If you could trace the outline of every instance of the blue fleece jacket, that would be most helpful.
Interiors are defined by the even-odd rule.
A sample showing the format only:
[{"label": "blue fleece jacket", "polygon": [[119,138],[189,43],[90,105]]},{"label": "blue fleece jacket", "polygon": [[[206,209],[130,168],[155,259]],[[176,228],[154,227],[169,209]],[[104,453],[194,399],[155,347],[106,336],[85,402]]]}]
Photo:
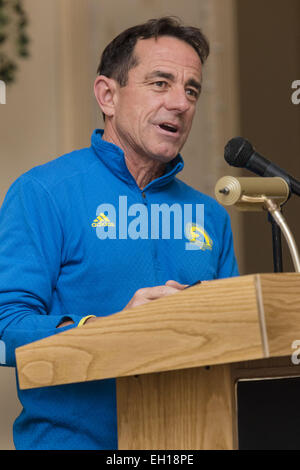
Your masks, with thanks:
[{"label": "blue fleece jacket", "polygon": [[[69,328],[57,329],[58,325],[66,319],[72,319],[76,326],[82,317],[88,315],[105,316],[122,310],[139,288],[164,284],[170,278],[186,285],[199,280],[207,280],[238,275],[228,214],[215,200],[193,189],[178,179],[176,175],[184,166],[180,154],[168,165],[165,174],[151,182],[141,191],[127,168],[122,150],[116,146],[102,140],[102,130],[94,130],[90,147],[76,151],[34,168],[17,179],[8,191],[0,212],[0,338],[6,349],[5,365],[15,367],[15,348]],[[17,449],[117,449],[117,431],[115,379],[26,390],[17,390],[23,409],[14,426],[14,442]],[[172,208],[168,224],[168,213],[159,212],[163,226],[157,226],[157,207]],[[196,218],[195,206],[204,207],[204,220]]]}]

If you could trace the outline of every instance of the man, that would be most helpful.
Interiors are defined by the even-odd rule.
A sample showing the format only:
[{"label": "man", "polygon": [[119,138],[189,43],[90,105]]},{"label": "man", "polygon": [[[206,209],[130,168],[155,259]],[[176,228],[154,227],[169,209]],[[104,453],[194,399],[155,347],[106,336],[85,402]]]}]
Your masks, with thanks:
[{"label": "man", "polygon": [[[2,276],[0,291],[0,337],[7,346],[7,365],[15,366],[15,347],[95,320],[99,317],[136,306],[177,292],[193,282],[238,275],[228,214],[217,202],[193,189],[176,178],[176,174],[183,168],[183,161],[179,153],[188,136],[201,90],[202,68],[209,51],[206,39],[197,28],[185,27],[173,18],[161,18],[126,30],[108,45],[102,56],[95,85],[95,95],[105,119],[104,131],[94,130],[91,147],[70,153],[26,173],[11,186],[1,210],[0,269]],[[18,391],[23,410],[13,426],[16,449],[117,449],[115,380],[103,380],[64,386]],[[175,224],[169,223],[167,233],[159,226],[153,209],[170,207]],[[190,211],[196,207],[204,208],[205,226],[199,222],[199,217]]]}]

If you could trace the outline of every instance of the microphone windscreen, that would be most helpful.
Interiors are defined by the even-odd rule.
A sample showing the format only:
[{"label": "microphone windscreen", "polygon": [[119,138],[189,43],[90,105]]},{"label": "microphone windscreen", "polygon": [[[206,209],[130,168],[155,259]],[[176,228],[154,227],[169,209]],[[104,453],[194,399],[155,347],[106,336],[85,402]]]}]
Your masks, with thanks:
[{"label": "microphone windscreen", "polygon": [[232,166],[239,167],[245,167],[247,163],[254,151],[254,150],[250,142],[245,139],[241,137],[235,137],[229,141],[225,147],[224,153],[224,157],[227,163]]}]

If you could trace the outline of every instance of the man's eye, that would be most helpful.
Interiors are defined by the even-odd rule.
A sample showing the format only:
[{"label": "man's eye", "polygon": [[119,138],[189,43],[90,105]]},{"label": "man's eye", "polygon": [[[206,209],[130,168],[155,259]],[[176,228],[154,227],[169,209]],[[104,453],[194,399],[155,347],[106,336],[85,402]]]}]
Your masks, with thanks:
[{"label": "man's eye", "polygon": [[167,82],[165,81],[157,81],[153,84],[156,84],[154,85],[160,88],[162,88],[167,86]]},{"label": "man's eye", "polygon": [[195,98],[198,98],[199,94],[199,92],[193,89],[187,89],[186,92],[189,96],[191,96]]}]

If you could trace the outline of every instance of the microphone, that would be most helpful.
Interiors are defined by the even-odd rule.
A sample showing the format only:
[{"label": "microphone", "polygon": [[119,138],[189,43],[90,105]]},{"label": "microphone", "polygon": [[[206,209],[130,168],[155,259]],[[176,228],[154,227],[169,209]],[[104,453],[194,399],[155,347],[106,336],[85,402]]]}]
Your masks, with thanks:
[{"label": "microphone", "polygon": [[225,147],[224,158],[229,165],[242,168],[245,168],[263,177],[282,177],[288,184],[291,192],[295,193],[296,195],[300,196],[300,182],[288,174],[282,169],[255,151],[250,142],[241,137],[235,137],[229,141]]}]

